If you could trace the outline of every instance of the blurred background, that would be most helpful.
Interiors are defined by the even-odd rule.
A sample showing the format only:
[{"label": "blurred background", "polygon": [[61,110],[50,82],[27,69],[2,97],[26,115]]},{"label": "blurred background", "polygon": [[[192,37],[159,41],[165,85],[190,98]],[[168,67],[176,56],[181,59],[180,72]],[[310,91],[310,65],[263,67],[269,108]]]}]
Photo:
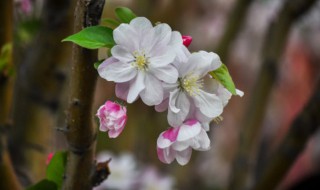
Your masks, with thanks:
[{"label": "blurred background", "polygon": [[[320,42],[320,3],[316,2],[289,26],[290,30],[278,39],[285,41],[283,47],[273,43],[272,35],[267,34],[271,27],[277,28],[277,21],[281,22],[281,9],[289,1],[277,0],[106,0],[102,18],[115,18],[114,9],[120,6],[130,7],[138,16],[145,16],[154,23],[159,22],[167,23],[175,30],[180,31],[182,35],[192,35],[193,41],[189,48],[192,52],[201,50],[217,52],[228,68],[238,89],[244,91],[244,97],[233,96],[222,114],[223,121],[218,124],[212,123],[209,134],[211,141],[211,150],[204,152],[193,151],[192,160],[185,166],[180,166],[175,162],[169,165],[163,164],[158,160],[156,150],[156,141],[160,133],[168,128],[166,113],[156,113],[153,107],[148,107],[139,100],[128,106],[128,122],[122,134],[117,139],[109,139],[106,133],[99,132],[97,144],[97,158],[106,160],[111,157],[110,169],[120,175],[111,177],[99,188],[104,189],[128,189],[118,184],[137,184],[138,180],[150,183],[141,185],[140,189],[158,189],[162,190],[177,189],[197,189],[201,190],[212,189],[244,189],[256,183],[274,153],[283,141],[296,117],[303,109],[315,90],[316,81],[319,76]],[[42,179],[45,171],[45,161],[49,153],[66,149],[67,145],[64,134],[59,130],[65,125],[67,98],[72,46],[72,43],[61,43],[62,39],[73,33],[73,19],[75,0],[15,0],[13,4],[6,8],[3,0],[0,8],[4,25],[1,30],[1,46],[12,42],[13,58],[9,64],[0,68],[1,101],[0,106],[1,115],[7,114],[10,119],[5,121],[5,132],[12,164],[22,184],[28,185]],[[313,184],[308,189],[319,188],[320,156],[320,131],[316,129],[319,124],[315,123],[315,129],[310,133],[301,151],[286,158],[288,162],[293,162],[277,184],[275,189],[301,189],[301,183]],[[117,100],[114,91],[114,84],[98,77],[95,95],[94,112],[107,100]],[[277,51],[279,56],[271,57],[277,66],[268,70],[263,66],[273,50]],[[99,58],[107,57],[107,50],[99,50]],[[2,31],[7,28],[14,28],[7,34]],[[267,80],[260,79],[267,71]]]}]

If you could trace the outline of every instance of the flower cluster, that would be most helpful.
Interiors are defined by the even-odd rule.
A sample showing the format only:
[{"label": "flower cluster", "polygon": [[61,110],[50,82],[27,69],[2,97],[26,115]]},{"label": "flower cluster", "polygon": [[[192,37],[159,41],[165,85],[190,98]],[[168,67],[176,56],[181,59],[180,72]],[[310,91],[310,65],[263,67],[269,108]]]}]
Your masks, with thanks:
[{"label": "flower cluster", "polygon": [[[209,127],[209,123],[213,120],[220,117],[232,94],[216,79],[208,73],[219,69],[222,65],[219,57],[216,53],[202,51],[191,53],[186,47],[190,45],[192,38],[188,36],[183,36],[178,32],[171,29],[169,25],[162,23],[153,26],[149,20],[143,17],[133,18],[129,24],[123,23],[113,30],[113,36],[115,43],[111,50],[112,56],[105,60],[98,68],[98,72],[101,77],[108,81],[112,81],[116,83],[116,96],[131,104],[139,98],[148,106],[155,106],[156,111],[160,112],[168,110],[167,120],[171,128],[160,134],[157,143],[158,156],[161,161],[165,163],[170,163],[175,159],[182,165],[186,164],[190,159],[192,149],[197,150],[208,150],[210,147],[210,140],[207,134]],[[117,137],[121,132],[124,126],[126,118],[125,115],[126,110],[118,105],[111,105],[113,102],[108,102],[99,109],[97,114],[101,121],[100,129],[103,131],[109,130],[109,137]],[[237,95],[242,95],[242,91],[237,91]]]}]

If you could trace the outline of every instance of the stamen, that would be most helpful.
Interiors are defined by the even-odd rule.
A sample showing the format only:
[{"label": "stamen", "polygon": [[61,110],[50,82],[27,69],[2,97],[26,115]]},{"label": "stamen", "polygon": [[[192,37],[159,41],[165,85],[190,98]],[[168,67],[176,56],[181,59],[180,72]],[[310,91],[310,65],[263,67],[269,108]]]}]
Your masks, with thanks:
[{"label": "stamen", "polygon": [[132,62],[133,66],[134,66],[140,70],[146,70],[147,68],[148,61],[144,51],[138,52],[139,51],[135,51],[134,53],[133,51],[133,55],[135,58],[136,59]]},{"label": "stamen", "polygon": [[221,116],[219,116],[213,119],[213,121],[217,124],[218,124],[223,121],[223,117]]},{"label": "stamen", "polygon": [[187,92],[190,96],[194,96],[198,94],[203,86],[203,79],[198,79],[200,78],[196,75],[192,75],[194,74],[190,73],[183,78],[179,80],[180,86],[181,89]]}]

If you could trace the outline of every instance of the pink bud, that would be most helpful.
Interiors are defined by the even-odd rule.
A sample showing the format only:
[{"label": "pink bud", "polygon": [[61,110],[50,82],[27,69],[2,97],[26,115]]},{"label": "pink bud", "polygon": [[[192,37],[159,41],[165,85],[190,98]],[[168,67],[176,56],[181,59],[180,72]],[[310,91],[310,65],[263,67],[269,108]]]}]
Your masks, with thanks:
[{"label": "pink bud", "polygon": [[99,118],[100,122],[100,128],[99,126],[100,131],[106,132],[108,131],[109,138],[114,138],[118,137],[124,128],[125,125],[127,120],[126,109],[126,107],[122,106],[121,105],[111,101],[108,101],[98,109],[96,116]]},{"label": "pink bud", "polygon": [[51,153],[48,154],[46,162],[46,165],[50,165],[49,164],[51,160],[54,155],[55,154],[51,152]]},{"label": "pink bud", "polygon": [[192,37],[190,36],[183,35],[182,37],[183,41],[183,43],[186,47],[190,47],[188,46],[190,45],[192,41]]}]

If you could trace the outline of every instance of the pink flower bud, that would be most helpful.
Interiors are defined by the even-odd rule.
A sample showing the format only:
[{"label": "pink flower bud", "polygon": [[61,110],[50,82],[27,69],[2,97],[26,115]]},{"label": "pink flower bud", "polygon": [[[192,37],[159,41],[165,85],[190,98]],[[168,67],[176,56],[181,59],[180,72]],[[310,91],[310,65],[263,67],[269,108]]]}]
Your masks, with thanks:
[{"label": "pink flower bud", "polygon": [[126,107],[120,105],[111,101],[106,101],[106,103],[99,108],[96,115],[99,118],[100,122],[100,128],[99,126],[100,131],[106,132],[108,131],[109,138],[114,138],[118,137],[124,128],[127,118],[126,111],[127,113]]},{"label": "pink flower bud", "polygon": [[51,152],[51,153],[48,154],[46,162],[46,165],[50,165],[49,164],[54,155],[55,154]]},{"label": "pink flower bud", "polygon": [[183,35],[182,37],[183,41],[183,43],[186,47],[190,47],[188,46],[190,45],[192,41],[192,37],[190,36]]}]

